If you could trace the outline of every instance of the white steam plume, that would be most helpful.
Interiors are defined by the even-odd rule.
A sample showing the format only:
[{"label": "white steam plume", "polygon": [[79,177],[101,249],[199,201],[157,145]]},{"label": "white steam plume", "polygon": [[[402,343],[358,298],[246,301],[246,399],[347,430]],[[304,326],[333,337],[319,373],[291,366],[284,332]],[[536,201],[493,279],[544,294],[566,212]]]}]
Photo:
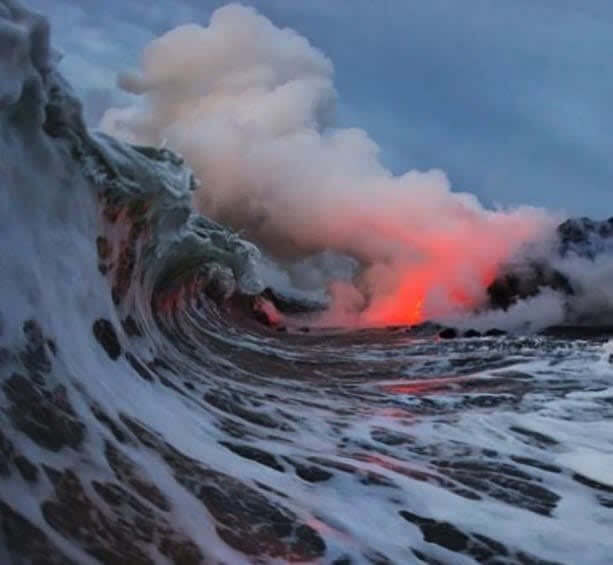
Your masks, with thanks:
[{"label": "white steam plume", "polygon": [[367,266],[358,286],[370,305],[362,317],[364,323],[404,323],[472,306],[484,298],[484,290],[499,265],[523,244],[553,227],[554,219],[541,210],[526,207],[506,212],[485,210],[473,195],[452,192],[446,177],[441,171],[411,171],[396,177],[380,163],[377,146],[363,130],[334,128],[335,93],[332,62],[293,30],[279,29],[253,9],[231,4],[214,12],[208,27],[189,25],[177,28],[149,44],[144,51],[141,72],[122,75],[119,82],[123,90],[144,95],[142,106],[108,111],[101,124],[104,130],[132,142],[154,144],[167,140],[170,147],[184,155],[203,183],[194,202],[203,213],[241,229],[276,255],[294,257],[328,248],[355,256]]}]

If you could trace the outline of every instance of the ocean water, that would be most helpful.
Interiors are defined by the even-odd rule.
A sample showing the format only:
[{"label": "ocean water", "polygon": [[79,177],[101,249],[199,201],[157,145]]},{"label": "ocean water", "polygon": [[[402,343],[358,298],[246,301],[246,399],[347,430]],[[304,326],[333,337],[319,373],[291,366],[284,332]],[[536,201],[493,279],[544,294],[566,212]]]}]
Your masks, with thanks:
[{"label": "ocean water", "polygon": [[[598,336],[586,339],[525,335],[440,339],[434,326],[341,330],[304,327],[302,319],[280,314],[265,298],[259,267],[264,260],[257,248],[223,226],[194,213],[190,200],[197,183],[181,158],[168,150],[130,146],[85,128],[79,103],[55,68],[47,22],[10,0],[2,0],[0,113],[0,563],[225,564],[257,563],[610,564],[613,560],[613,341]],[[275,316],[287,318],[279,325],[262,324]]]}]

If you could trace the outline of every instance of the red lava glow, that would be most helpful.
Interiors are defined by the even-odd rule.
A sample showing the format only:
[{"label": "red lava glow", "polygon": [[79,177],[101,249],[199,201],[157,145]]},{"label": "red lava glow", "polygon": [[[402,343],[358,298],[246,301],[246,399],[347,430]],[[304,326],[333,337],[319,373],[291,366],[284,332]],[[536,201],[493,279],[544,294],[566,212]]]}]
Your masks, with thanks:
[{"label": "red lava glow", "polygon": [[455,377],[450,378],[437,378],[412,382],[387,385],[382,387],[386,392],[395,394],[417,396],[415,395],[426,394],[438,391],[448,390],[453,388],[464,379]]},{"label": "red lava glow", "polygon": [[[542,219],[493,213],[489,215],[463,219],[450,229],[437,230],[422,226],[417,228],[415,233],[395,233],[392,227],[372,226],[375,230],[406,244],[411,253],[411,259],[398,263],[394,269],[397,273],[391,292],[381,295],[375,295],[371,305],[364,314],[364,322],[368,325],[418,324],[434,317],[471,311],[483,304],[486,299],[486,289],[495,279],[502,265],[524,244],[541,235],[546,226]],[[373,276],[373,283],[376,289],[377,280]]]}]

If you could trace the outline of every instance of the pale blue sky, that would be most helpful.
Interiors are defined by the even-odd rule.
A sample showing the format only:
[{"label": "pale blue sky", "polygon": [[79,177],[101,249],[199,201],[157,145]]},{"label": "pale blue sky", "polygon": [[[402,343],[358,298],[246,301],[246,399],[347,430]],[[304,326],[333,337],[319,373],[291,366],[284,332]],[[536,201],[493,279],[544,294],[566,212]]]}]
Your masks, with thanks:
[{"label": "pale blue sky", "polygon": [[[568,212],[604,217],[613,215],[613,108],[613,70],[609,61],[613,48],[613,3],[602,0],[254,0],[241,2],[253,6],[279,26],[291,26],[323,50],[334,63],[339,94],[338,125],[363,127],[381,147],[383,160],[395,173],[414,168],[441,168],[448,174],[455,189],[476,193],[485,204],[534,204]],[[85,97],[91,119],[116,98],[113,86],[115,72],[134,65],[145,42],[179,23],[194,21],[205,25],[212,10],[225,3],[214,0],[146,0],[30,0],[29,5],[51,15],[54,41],[66,53],[63,69]]]}]

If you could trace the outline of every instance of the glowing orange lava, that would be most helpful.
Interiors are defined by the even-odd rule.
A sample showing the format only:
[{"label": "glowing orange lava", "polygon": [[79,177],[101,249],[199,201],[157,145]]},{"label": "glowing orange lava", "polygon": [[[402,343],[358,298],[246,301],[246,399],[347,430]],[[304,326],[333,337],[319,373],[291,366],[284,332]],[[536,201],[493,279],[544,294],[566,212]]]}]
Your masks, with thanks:
[{"label": "glowing orange lava", "polygon": [[[363,316],[364,323],[368,325],[417,324],[429,319],[473,310],[485,302],[487,288],[495,279],[501,267],[525,243],[534,239],[545,227],[542,221],[528,219],[517,216],[492,213],[490,217],[463,218],[459,224],[450,229],[438,231],[423,226],[414,233],[407,233],[406,227],[394,234],[391,226],[373,226],[375,230],[406,245],[410,258],[395,265],[397,274],[391,291],[381,294],[375,294],[372,303]],[[376,278],[372,283],[376,289]]]}]

